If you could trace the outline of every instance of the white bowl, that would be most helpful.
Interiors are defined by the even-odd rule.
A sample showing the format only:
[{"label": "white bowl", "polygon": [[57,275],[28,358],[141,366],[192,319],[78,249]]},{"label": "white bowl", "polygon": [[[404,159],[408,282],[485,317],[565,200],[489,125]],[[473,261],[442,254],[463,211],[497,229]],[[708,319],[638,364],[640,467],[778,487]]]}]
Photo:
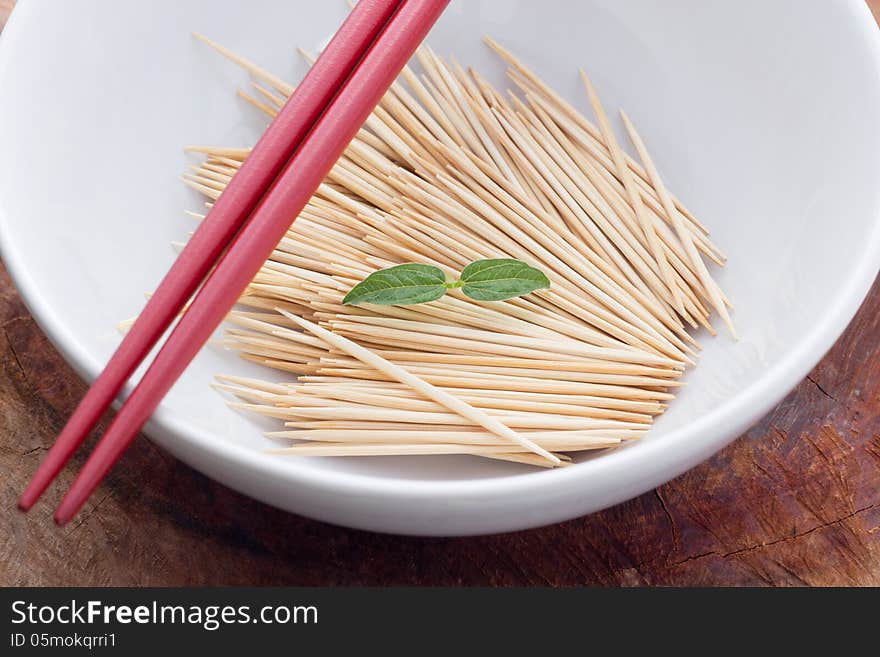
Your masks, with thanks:
[{"label": "white bowl", "polygon": [[[582,108],[587,106],[575,72],[580,65],[590,72],[608,107],[624,106],[634,118],[672,188],[707,225],[730,259],[719,279],[733,301],[741,341],[700,336],[705,349],[680,396],[643,442],[551,472],[468,458],[305,459],[264,454],[263,426],[230,410],[208,386],[214,373],[258,372],[222,349],[206,347],[162,404],[146,430],[157,443],[207,475],[271,504],[312,517],[360,528],[411,534],[458,535],[514,530],[561,521],[617,503],[669,480],[727,444],[777,403],[819,360],[852,317],[877,272],[880,248],[880,51],[875,23],[861,0],[804,3],[797,0],[726,3],[695,0],[619,0],[516,2],[509,0],[471,0],[454,3],[429,37],[431,45],[502,79],[502,67],[479,41],[484,32],[497,37]],[[189,35],[198,30],[296,82],[304,71],[293,46],[318,47],[344,16],[344,2],[175,0],[141,3],[82,0],[76,3],[20,2],[3,34],[0,51],[0,228],[3,258],[37,321],[80,374],[93,379],[118,342],[117,321],[134,315],[175,254],[169,245],[192,227],[181,211],[198,203],[176,178],[191,160],[181,152],[184,143],[252,144],[262,119],[232,95],[243,74]]]}]

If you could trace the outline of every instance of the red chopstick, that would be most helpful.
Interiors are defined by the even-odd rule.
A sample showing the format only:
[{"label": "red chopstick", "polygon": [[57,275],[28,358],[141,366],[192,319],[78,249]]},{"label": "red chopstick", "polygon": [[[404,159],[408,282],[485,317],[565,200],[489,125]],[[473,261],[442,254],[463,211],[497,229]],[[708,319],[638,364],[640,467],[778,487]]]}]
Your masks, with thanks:
[{"label": "red chopstick", "polygon": [[356,5],[319,58],[258,142],[247,159],[171,267],[105,367],[78,406],[38,468],[19,500],[20,509],[27,510],[35,503],[116,397],[125,383],[148,354],[201,283],[260,199],[267,191],[339,89],[351,74],[400,4],[402,0],[363,0]]},{"label": "red chopstick", "polygon": [[292,219],[297,216],[444,9],[450,0],[404,0],[394,15],[269,190],[199,291],[138,385],[124,404],[99,442],[56,511],[55,518],[60,525],[71,519],[139,431],[164,396],[226,315],[288,229]]}]

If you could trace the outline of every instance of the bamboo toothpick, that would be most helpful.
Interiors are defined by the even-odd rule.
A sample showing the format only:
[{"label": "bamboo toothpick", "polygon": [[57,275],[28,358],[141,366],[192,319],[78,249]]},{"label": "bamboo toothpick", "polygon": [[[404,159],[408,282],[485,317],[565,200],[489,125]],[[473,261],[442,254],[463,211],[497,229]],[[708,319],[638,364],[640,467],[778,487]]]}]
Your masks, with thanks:
[{"label": "bamboo toothpick", "polygon": [[288,96],[293,92],[294,87],[276,76],[271,74],[239,55],[199,33],[193,33],[193,36],[207,44],[226,57],[237,64],[250,73],[256,78],[265,82],[286,96]]},{"label": "bamboo toothpick", "polygon": [[[465,454],[544,467],[570,464],[566,452],[611,448],[641,437],[680,389],[683,370],[695,364],[697,344],[684,325],[710,327],[710,307],[732,328],[723,293],[708,273],[704,257],[722,265],[724,258],[699,222],[668,192],[627,118],[623,118],[642,163],[626,155],[588,78],[581,72],[596,126],[511,54],[489,38],[488,42],[510,66],[508,75],[521,94],[503,93],[478,73],[423,46],[416,56],[424,71],[405,68],[246,290],[224,336],[213,344],[289,376],[283,383],[231,376],[217,377],[214,388],[233,397],[231,407],[279,419],[287,428],[269,433],[271,440],[292,441],[282,452],[302,456]],[[498,257],[516,257],[544,270],[552,287],[502,302],[475,302],[456,290],[434,302],[412,306],[342,305],[346,291],[373,271],[405,262],[431,263],[453,278],[472,260]],[[212,205],[249,155],[251,149],[191,145],[186,151],[204,156],[182,179]],[[237,94],[271,119],[295,87],[220,45],[199,37],[250,74],[250,88]]]},{"label": "bamboo toothpick", "polygon": [[351,341],[308,321],[279,309],[280,313],[314,335],[392,378],[405,384],[462,416],[494,433],[515,443],[545,458],[553,464],[559,464],[559,458],[540,447],[533,442],[513,431],[497,420],[466,404],[455,397],[428,383]]},{"label": "bamboo toothpick", "polygon": [[673,305],[682,317],[686,314],[681,294],[654,227],[650,220],[645,215],[645,208],[624,155],[617,141],[600,100],[592,84],[584,71],[580,70],[581,78],[586,90],[606,146],[610,153],[635,215],[646,237],[665,284],[673,296]]},{"label": "bamboo toothpick", "polygon": [[669,216],[684,247],[713,305],[723,320],[734,339],[738,339],[736,332],[717,284],[712,277],[695,246],[691,233],[685,226],[680,213],[673,202],[641,138],[626,113],[621,109],[621,116],[632,141],[641,158],[666,212]]}]

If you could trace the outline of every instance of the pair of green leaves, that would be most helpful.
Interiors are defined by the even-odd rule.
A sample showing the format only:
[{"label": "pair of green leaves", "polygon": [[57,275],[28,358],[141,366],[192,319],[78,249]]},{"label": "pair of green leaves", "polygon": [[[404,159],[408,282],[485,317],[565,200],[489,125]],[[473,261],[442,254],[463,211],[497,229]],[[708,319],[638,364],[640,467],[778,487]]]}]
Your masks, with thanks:
[{"label": "pair of green leaves", "polygon": [[502,258],[475,261],[466,266],[457,281],[448,283],[441,269],[433,266],[415,263],[403,264],[374,272],[350,290],[343,300],[344,304],[410,305],[432,301],[440,298],[450,289],[460,288],[463,294],[476,301],[500,301],[550,287],[550,281],[543,272],[519,260]]}]

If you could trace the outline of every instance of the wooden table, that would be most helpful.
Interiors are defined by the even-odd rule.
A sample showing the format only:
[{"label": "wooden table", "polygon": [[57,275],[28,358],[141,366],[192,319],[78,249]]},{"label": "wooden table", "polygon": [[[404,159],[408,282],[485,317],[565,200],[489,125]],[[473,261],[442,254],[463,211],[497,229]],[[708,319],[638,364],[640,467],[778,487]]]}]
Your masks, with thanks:
[{"label": "wooden table", "polygon": [[[876,283],[857,317],[825,359],[780,405],[748,433],[706,463],[650,493],[600,513],[544,529],[499,536],[463,539],[403,538],[344,529],[290,515],[241,496],[193,471],[144,439],[138,439],[74,523],[59,530],[49,515],[83,461],[79,455],[41,505],[26,516],[15,511],[15,501],[41,456],[84,391],[84,386],[35,325],[4,270],[0,269],[0,510],[0,585],[590,585],[680,584],[684,585],[880,585],[880,282]],[[12,3],[0,0],[0,26]],[[880,0],[871,0],[872,9],[880,11]]]}]

